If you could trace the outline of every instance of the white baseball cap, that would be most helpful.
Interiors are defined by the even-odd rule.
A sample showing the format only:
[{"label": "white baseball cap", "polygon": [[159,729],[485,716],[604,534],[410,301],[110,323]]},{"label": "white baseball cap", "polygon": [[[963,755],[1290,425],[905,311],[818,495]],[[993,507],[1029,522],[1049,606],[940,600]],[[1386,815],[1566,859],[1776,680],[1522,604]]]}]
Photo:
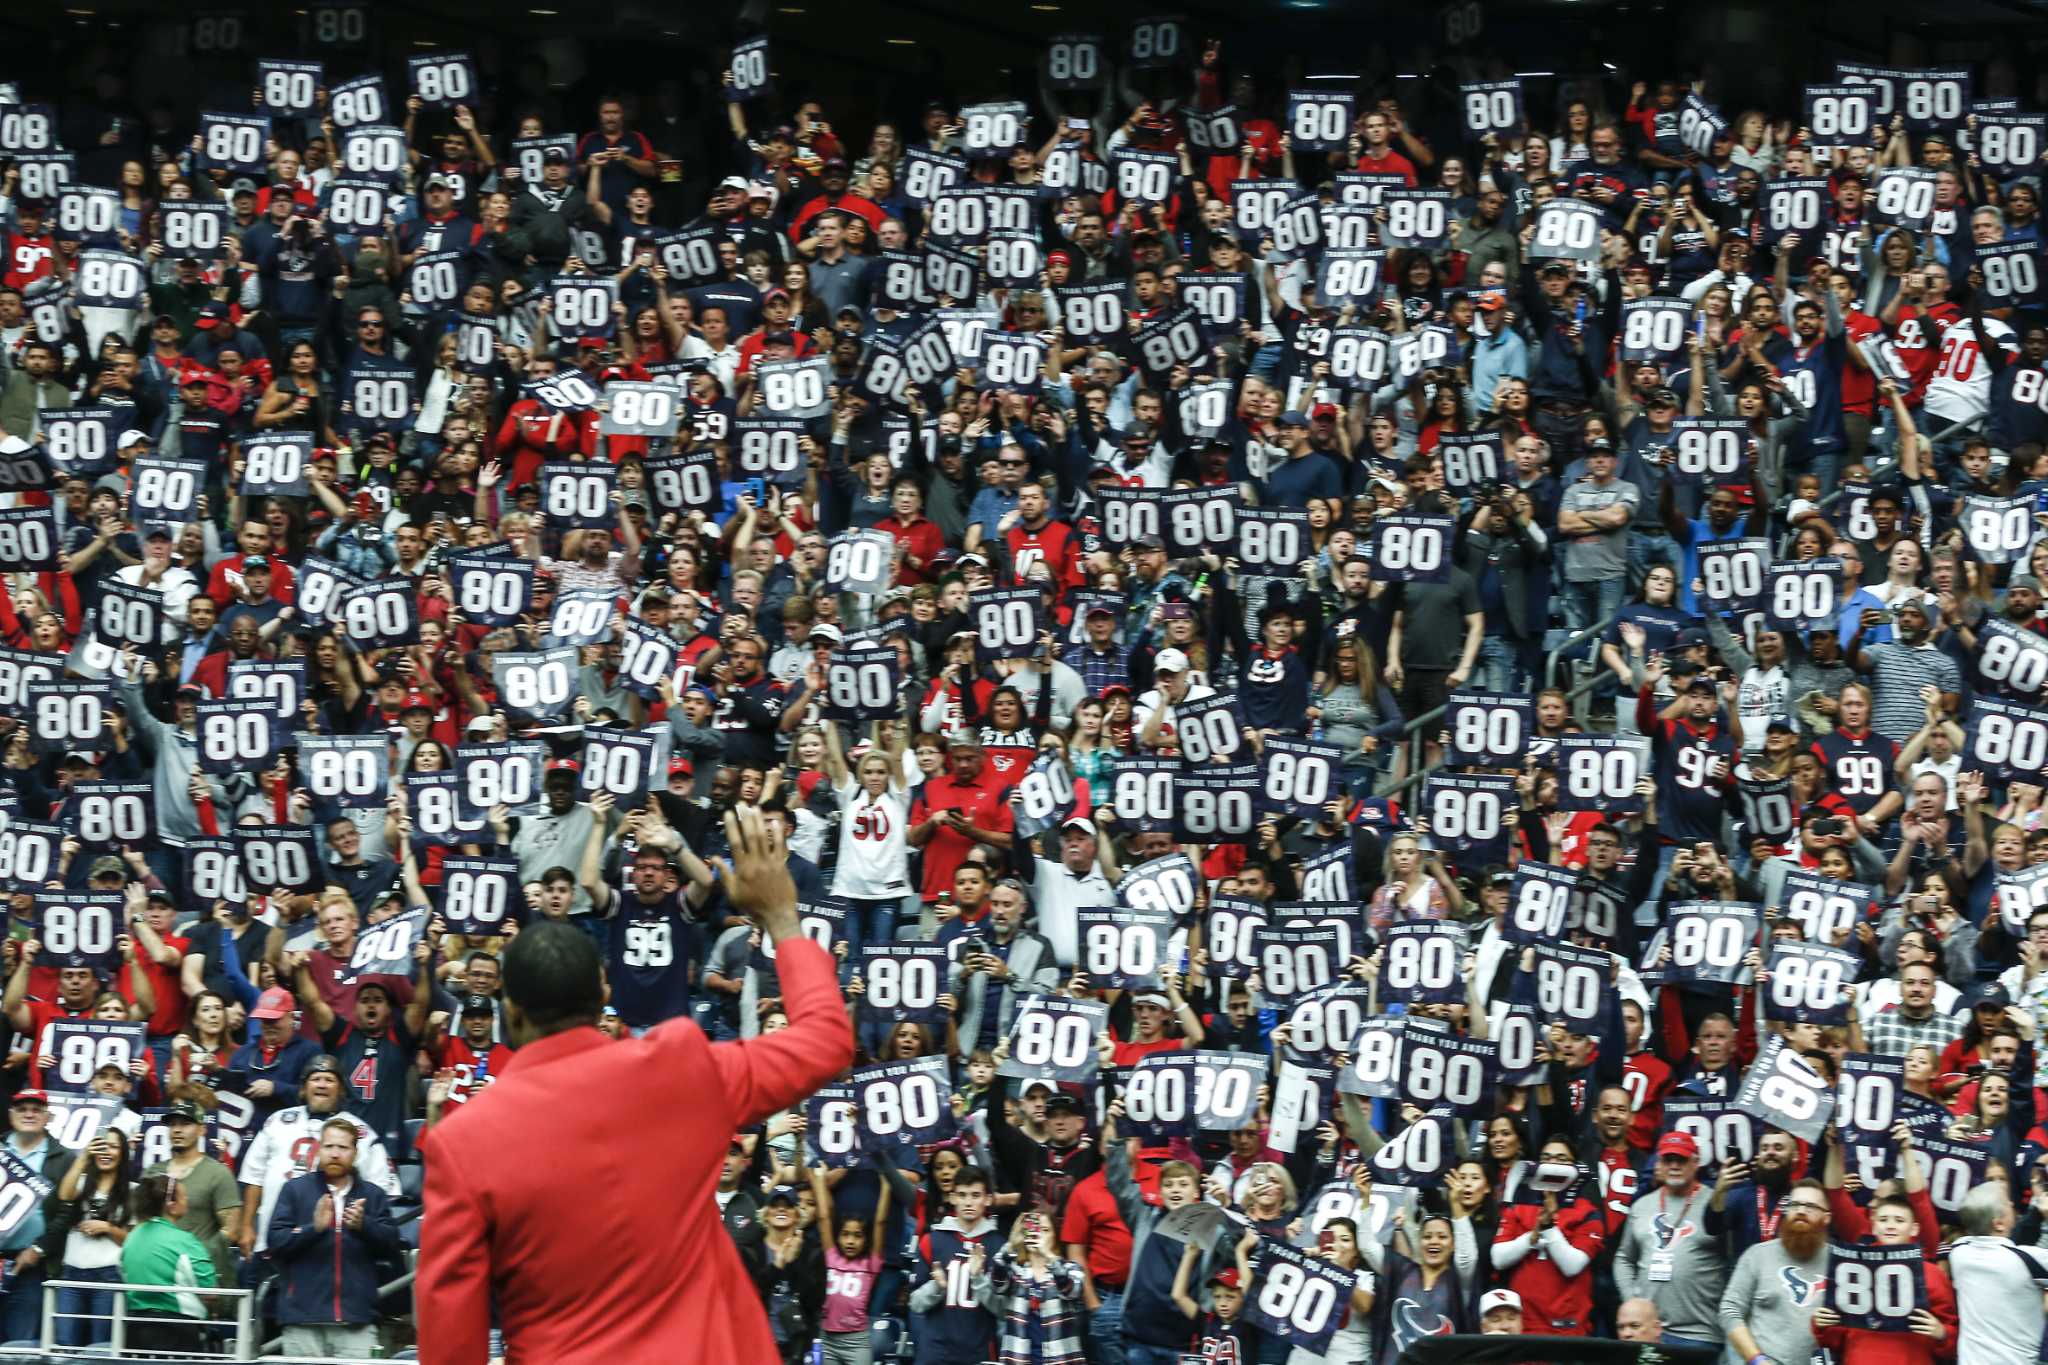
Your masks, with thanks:
[{"label": "white baseball cap", "polygon": [[1482,1297],[1479,1304],[1479,1311],[1481,1318],[1496,1309],[1511,1308],[1519,1312],[1523,1307],[1521,1297],[1515,1291],[1497,1288],[1486,1292]]},{"label": "white baseball cap", "polygon": [[1178,648],[1167,648],[1156,655],[1154,662],[1154,673],[1166,672],[1177,673],[1186,671],[1190,665],[1188,656]]}]

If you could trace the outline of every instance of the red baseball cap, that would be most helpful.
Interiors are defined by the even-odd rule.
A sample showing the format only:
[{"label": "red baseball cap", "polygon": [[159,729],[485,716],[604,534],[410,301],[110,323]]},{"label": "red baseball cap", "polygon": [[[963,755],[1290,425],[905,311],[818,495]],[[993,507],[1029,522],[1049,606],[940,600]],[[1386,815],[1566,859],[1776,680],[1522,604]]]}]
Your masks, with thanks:
[{"label": "red baseball cap", "polygon": [[282,988],[272,987],[263,992],[255,1006],[249,1013],[251,1018],[265,1020],[289,1017],[295,1011],[296,1003],[292,994]]},{"label": "red baseball cap", "polygon": [[1656,1146],[1655,1155],[1660,1158],[1669,1155],[1697,1159],[1700,1154],[1697,1142],[1690,1134],[1674,1131],[1663,1135]]}]

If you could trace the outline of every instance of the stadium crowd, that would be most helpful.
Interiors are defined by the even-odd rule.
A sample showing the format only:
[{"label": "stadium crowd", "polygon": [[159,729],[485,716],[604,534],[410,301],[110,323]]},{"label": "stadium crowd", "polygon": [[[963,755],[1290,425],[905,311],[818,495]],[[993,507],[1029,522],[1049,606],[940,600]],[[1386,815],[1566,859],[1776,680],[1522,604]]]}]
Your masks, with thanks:
[{"label": "stadium crowd", "polygon": [[[787,1362],[1390,1365],[1442,1335],[1606,1337],[1682,1360],[1984,1365],[2042,1359],[2048,1144],[2035,1041],[2048,1016],[2048,337],[2039,209],[2044,99],[2010,68],[1838,66],[1766,108],[1737,108],[1686,67],[1523,81],[1480,33],[1385,82],[1281,80],[1185,22],[1151,20],[1047,45],[1032,100],[932,98],[903,121],[844,127],[763,36],[736,45],[707,110],[622,90],[567,124],[500,94],[468,53],[428,51],[384,71],[311,42],[290,60],[252,53],[238,108],[131,107],[111,71],[90,92],[0,88],[0,788],[10,1135],[0,1147],[0,1340],[37,1337],[44,1281],[62,1280],[63,1342],[103,1341],[114,1282],[262,1286],[289,1353],[364,1358],[408,1303],[378,1293],[421,1248],[418,1315],[492,1321],[486,1269],[437,1245],[420,1203],[509,1067],[501,956],[525,926],[564,921],[604,954],[612,1038],[664,1027],[748,1040],[792,1026],[769,940],[725,895],[726,815],[750,807],[781,826],[804,932],[835,955],[857,1061],[804,1104],[731,1136],[713,1197]],[[143,1336],[176,1351],[209,1339],[197,1297],[133,1294]],[[701,117],[720,129],[712,164],[683,163],[669,131]]]}]

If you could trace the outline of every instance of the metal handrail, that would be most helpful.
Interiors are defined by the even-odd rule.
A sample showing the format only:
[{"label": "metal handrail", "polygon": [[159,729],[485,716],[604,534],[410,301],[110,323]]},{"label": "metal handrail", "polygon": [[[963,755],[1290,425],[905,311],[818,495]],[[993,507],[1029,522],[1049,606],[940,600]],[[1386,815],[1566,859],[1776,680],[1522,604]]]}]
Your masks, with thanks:
[{"label": "metal handrail", "polygon": [[[1426,768],[1421,765],[1418,756],[1408,775],[1381,794],[1387,797],[1396,797],[1406,793],[1443,765],[1441,761]],[[1605,679],[1602,673],[1595,671],[1566,692],[1566,701],[1571,704],[1601,685]],[[1419,718],[1414,724],[1417,728],[1432,721],[1441,719],[1447,708],[1441,706]],[[1404,729],[1404,739],[1408,735]]]},{"label": "metal handrail", "polygon": [[1546,688],[1555,687],[1556,666],[1563,654],[1578,644],[1602,634],[1619,619],[1622,609],[1618,608],[1602,620],[1572,633],[1546,656],[1543,681]]},{"label": "metal handrail", "polygon": [[[47,1355],[76,1349],[82,1354],[121,1357],[127,1347],[129,1295],[136,1292],[194,1296],[206,1299],[231,1300],[235,1302],[235,1342],[232,1355],[204,1356],[200,1353],[182,1353],[191,1359],[205,1358],[244,1361],[254,1359],[255,1335],[254,1307],[257,1291],[238,1287],[210,1287],[59,1279],[42,1282],[40,1350]],[[57,1298],[55,1291],[67,1288],[112,1293],[111,1339],[101,1347],[73,1348],[56,1346]],[[210,1318],[193,1320],[195,1326],[215,1321]]]}]

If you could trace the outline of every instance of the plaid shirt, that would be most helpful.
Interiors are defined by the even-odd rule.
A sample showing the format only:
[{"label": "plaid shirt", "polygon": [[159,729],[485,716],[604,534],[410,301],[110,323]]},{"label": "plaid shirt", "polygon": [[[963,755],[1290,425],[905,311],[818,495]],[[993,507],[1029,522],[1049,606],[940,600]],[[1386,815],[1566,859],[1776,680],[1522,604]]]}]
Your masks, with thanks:
[{"label": "plaid shirt", "polygon": [[1027,1278],[1018,1273],[1011,1251],[1006,1247],[998,1253],[986,1275],[983,1304],[1000,1318],[999,1359],[1002,1365],[1085,1365],[1078,1314],[1082,1303],[1083,1272],[1079,1266],[1060,1258],[1052,1263],[1048,1278]]},{"label": "plaid shirt", "polygon": [[1116,646],[1099,653],[1091,644],[1083,643],[1069,647],[1062,656],[1062,661],[1079,674],[1090,697],[1100,697],[1112,685],[1130,686],[1129,665],[1132,650]]},{"label": "plaid shirt", "polygon": [[1905,1016],[1896,1005],[1881,1011],[1871,1019],[1864,1030],[1866,1047],[1875,1055],[1903,1057],[1915,1046],[1926,1043],[1939,1051],[1961,1034],[1963,1022],[1961,1015],[1946,1014],[1933,1008],[1926,1019],[1915,1021]]}]

